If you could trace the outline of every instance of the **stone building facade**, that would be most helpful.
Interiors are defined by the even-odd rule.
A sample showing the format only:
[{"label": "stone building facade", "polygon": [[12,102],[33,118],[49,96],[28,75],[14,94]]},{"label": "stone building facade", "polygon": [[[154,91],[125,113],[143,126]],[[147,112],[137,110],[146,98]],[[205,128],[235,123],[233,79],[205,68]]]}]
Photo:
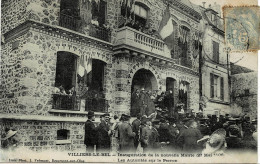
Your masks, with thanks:
[{"label": "stone building facade", "polygon": [[[224,32],[223,19],[220,15],[220,7],[216,4],[211,5],[205,4],[199,7],[202,11],[204,29],[202,58],[200,66],[201,66],[201,82],[200,80],[201,88],[201,100],[204,105],[203,110],[204,115],[210,114],[214,114],[218,115],[228,113],[230,112],[230,84],[229,80],[230,72],[230,66],[228,57],[224,42]],[[204,6],[207,5],[208,7]]]},{"label": "stone building facade", "polygon": [[[137,30],[126,26],[121,27],[123,19],[120,1],[116,0],[103,0],[97,1],[79,0],[73,4],[67,0],[4,0],[2,4],[2,33],[5,39],[2,45],[1,77],[2,81],[0,90],[1,96],[0,108],[1,130],[2,136],[5,128],[15,129],[21,137],[20,145],[36,151],[41,151],[50,149],[59,150],[69,150],[84,149],[84,124],[87,119],[87,112],[91,109],[95,111],[96,107],[88,108],[94,99],[99,101],[105,107],[96,111],[97,116],[109,111],[112,115],[130,114],[131,95],[134,89],[144,87],[148,90],[157,91],[165,91],[173,88],[174,94],[174,105],[181,103],[179,99],[180,87],[186,87],[186,111],[193,110],[198,111],[200,98],[199,83],[199,50],[195,46],[195,41],[201,42],[198,37],[201,32],[199,28],[202,17],[197,7],[185,0],[179,1],[136,0],[135,5],[145,11],[146,16],[138,19],[145,19],[145,25],[150,32],[157,30],[167,3],[169,3],[176,34],[176,40],[173,51],[169,50],[164,42],[156,37],[141,30]],[[89,77],[82,78],[78,76],[82,56],[92,61],[91,68],[93,74],[90,78],[93,83],[88,84]],[[57,94],[56,89],[62,84],[66,92],[73,87],[73,95]],[[138,82],[137,74],[144,74],[149,84]],[[92,95],[86,95],[87,90],[93,91]],[[62,66],[62,62],[68,64],[67,68]],[[95,9],[96,6],[102,7],[106,12],[101,9]],[[92,11],[99,11],[99,16]],[[95,21],[100,25],[94,27]],[[180,45],[185,46],[185,52]],[[68,72],[58,72],[63,69]],[[60,76],[66,74],[65,78]]]},{"label": "stone building facade", "polygon": [[257,72],[251,72],[247,73],[241,73],[235,74],[231,76],[232,91],[231,98],[232,102],[232,106],[234,106],[234,108],[239,108],[237,109],[240,113],[238,114],[244,114],[251,117],[250,118],[251,120],[256,119],[257,119],[257,88],[258,84],[257,79]]}]

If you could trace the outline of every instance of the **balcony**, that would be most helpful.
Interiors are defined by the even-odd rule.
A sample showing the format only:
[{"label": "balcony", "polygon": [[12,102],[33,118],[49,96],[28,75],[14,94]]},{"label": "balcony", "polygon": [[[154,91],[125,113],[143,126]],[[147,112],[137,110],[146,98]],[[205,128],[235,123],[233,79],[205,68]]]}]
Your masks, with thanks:
[{"label": "balcony", "polygon": [[[52,108],[58,110],[63,110],[76,111],[80,111],[80,104],[79,104],[82,99],[78,99],[77,97],[73,95],[57,94],[53,94],[53,104]],[[103,112],[107,112],[109,107],[108,102],[105,98],[95,97],[97,98],[91,98],[87,97],[89,98],[85,98],[85,109],[82,110],[87,111]]]},{"label": "balcony", "polygon": [[79,29],[80,25],[80,18],[78,17],[73,16],[65,14],[60,13],[62,14],[60,14],[60,18],[59,25],[62,27],[67,28],[71,30],[77,31]]},{"label": "balcony", "polygon": [[57,94],[53,94],[53,109],[66,110],[77,110],[76,105],[75,107],[76,103],[76,96],[69,95]]},{"label": "balcony", "polygon": [[117,40],[115,45],[118,46],[124,46],[131,47],[136,49],[145,51],[149,53],[154,53],[152,54],[160,55],[166,57],[170,57],[170,52],[165,49],[167,49],[165,43],[161,40],[155,38],[149,35],[143,33],[132,28],[126,26],[121,28],[117,31]]},{"label": "balcony", "polygon": [[111,31],[110,30],[103,27],[96,26],[94,25],[90,25],[89,31],[89,35],[96,38],[109,42],[110,42],[111,35]]},{"label": "balcony", "polygon": [[[59,25],[62,27],[75,31],[79,32],[81,24],[81,20],[80,17],[68,15],[66,14],[60,14],[60,18]],[[94,37],[98,39],[103,40],[109,42],[110,42],[111,36],[111,32],[110,30],[105,28],[106,27],[98,26],[90,24],[89,27],[89,33],[88,31],[89,36]]]}]

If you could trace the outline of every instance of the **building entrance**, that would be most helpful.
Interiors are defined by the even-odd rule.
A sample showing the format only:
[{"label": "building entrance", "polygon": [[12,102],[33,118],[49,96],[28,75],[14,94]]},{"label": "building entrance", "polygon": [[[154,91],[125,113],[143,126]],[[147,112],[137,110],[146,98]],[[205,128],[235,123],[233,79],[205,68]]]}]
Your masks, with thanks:
[{"label": "building entrance", "polygon": [[152,72],[148,70],[144,69],[139,69],[135,74],[132,81],[131,92],[132,93],[131,98],[131,116],[135,116],[140,113],[141,115],[145,115],[149,116],[151,114],[155,111],[155,106],[153,100],[153,93],[158,90],[158,85],[156,79],[156,78]]}]

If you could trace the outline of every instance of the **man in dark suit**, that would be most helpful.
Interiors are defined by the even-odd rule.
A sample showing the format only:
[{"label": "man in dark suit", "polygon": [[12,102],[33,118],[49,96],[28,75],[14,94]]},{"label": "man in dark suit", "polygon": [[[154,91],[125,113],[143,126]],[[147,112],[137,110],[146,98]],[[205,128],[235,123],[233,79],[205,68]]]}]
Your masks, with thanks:
[{"label": "man in dark suit", "polygon": [[177,140],[183,140],[184,144],[183,145],[183,151],[186,152],[197,152],[199,149],[200,148],[198,144],[197,145],[197,141],[203,137],[201,134],[201,133],[197,128],[197,122],[194,120],[190,120],[188,126],[189,124],[189,128],[184,130],[180,133],[180,135]]},{"label": "man in dark suit", "polygon": [[134,144],[136,150],[137,148],[139,143],[139,139],[140,135],[139,136],[140,131],[140,127],[141,123],[140,118],[141,120],[141,115],[140,112],[137,116],[137,120],[136,118],[132,123],[132,128],[134,133],[135,132],[136,135],[134,139]]},{"label": "man in dark suit", "polygon": [[135,152],[134,145],[134,138],[136,134],[132,131],[132,128],[129,121],[130,120],[130,116],[124,114],[123,117],[123,122],[118,126],[119,136],[120,152]]},{"label": "man in dark suit", "polygon": [[89,111],[88,114],[88,119],[85,124],[85,134],[84,143],[86,146],[87,152],[92,152],[93,154],[94,150],[94,146],[96,145],[97,141],[97,130],[93,122],[94,120],[95,122],[95,116],[93,111]]},{"label": "man in dark suit", "polygon": [[109,152],[110,150],[110,146],[111,142],[110,139],[109,122],[109,114],[107,113],[103,115],[104,120],[101,120],[101,122],[97,128],[98,138],[98,142],[97,151],[104,152]]}]

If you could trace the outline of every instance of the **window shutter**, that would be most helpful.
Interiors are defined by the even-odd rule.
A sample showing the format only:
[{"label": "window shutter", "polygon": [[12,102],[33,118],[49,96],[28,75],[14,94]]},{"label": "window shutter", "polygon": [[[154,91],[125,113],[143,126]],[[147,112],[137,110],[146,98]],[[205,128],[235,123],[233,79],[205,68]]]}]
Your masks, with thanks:
[{"label": "window shutter", "polygon": [[213,98],[214,98],[214,76],[211,72],[210,77],[210,97]]},{"label": "window shutter", "polygon": [[222,76],[221,78],[221,82],[220,80],[221,84],[220,83],[221,87],[220,89],[222,90],[220,90],[221,100],[224,100],[224,80]]},{"label": "window shutter", "polygon": [[214,41],[213,42],[213,60],[218,63],[219,63],[219,43],[218,43]]}]

